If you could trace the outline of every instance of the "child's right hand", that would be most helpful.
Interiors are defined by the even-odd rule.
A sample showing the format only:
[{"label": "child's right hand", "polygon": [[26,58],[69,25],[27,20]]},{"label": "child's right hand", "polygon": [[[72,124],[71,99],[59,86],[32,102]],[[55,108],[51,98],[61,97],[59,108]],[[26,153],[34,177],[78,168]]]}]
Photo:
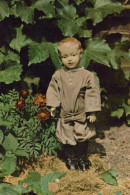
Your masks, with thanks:
[{"label": "child's right hand", "polygon": [[51,110],[51,115],[53,118],[56,114],[56,108],[52,107]]}]

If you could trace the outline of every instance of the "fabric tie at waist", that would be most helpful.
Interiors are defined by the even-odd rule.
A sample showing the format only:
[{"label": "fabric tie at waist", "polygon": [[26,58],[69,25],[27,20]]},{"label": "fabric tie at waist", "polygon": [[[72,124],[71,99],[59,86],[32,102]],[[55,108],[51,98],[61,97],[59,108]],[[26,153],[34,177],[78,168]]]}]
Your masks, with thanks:
[{"label": "fabric tie at waist", "polygon": [[86,115],[84,110],[76,113],[66,113],[65,111],[61,110],[60,117],[63,118],[64,118],[64,122],[66,123],[72,121],[84,122],[86,119]]}]

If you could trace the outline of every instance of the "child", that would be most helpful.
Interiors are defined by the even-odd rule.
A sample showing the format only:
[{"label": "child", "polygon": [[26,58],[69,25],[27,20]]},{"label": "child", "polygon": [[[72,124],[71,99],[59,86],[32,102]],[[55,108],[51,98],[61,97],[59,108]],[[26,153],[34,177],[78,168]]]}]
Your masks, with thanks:
[{"label": "child", "polygon": [[60,142],[62,142],[64,147],[67,167],[72,170],[76,170],[78,167],[82,170],[86,170],[89,166],[89,162],[86,157],[87,144],[87,140],[94,136],[96,134],[95,129],[93,124],[96,120],[95,112],[101,110],[100,93],[94,79],[94,75],[79,65],[83,50],[80,42],[76,39],[71,37],[72,38],[66,38],[60,41],[58,45],[58,49],[61,60],[64,66],[62,69],[56,71],[53,76],[48,88],[46,96],[47,96],[47,106],[51,106],[51,116],[54,117],[56,112],[56,108],[60,106],[60,116],[57,123],[56,136]]}]

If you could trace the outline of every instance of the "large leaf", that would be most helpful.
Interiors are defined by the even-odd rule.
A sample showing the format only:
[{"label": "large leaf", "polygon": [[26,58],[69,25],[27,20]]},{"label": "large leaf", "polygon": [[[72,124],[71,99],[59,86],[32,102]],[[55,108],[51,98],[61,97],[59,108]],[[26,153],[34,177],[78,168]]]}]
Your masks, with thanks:
[{"label": "large leaf", "polygon": [[29,47],[29,52],[28,50],[29,56],[29,65],[35,63],[39,63],[46,60],[49,56],[48,47],[47,49],[47,44],[46,42],[38,43],[34,42],[30,44]]},{"label": "large leaf", "polygon": [[103,17],[104,18],[108,15],[114,13],[119,13],[123,10],[123,6],[120,4],[122,3],[114,2],[111,0],[90,0],[90,1],[93,5],[95,7],[91,8],[88,8],[87,6],[86,11],[87,19],[91,19],[93,20],[93,24],[95,25],[100,22],[103,21]]},{"label": "large leaf", "polygon": [[7,3],[6,0],[0,0],[0,21],[4,19],[5,17],[9,17],[9,8]]},{"label": "large leaf", "polygon": [[17,139],[11,134],[9,132],[9,135],[5,137],[5,139],[3,143],[3,146],[6,151],[16,151],[16,149],[17,149],[19,144],[18,143]]},{"label": "large leaf", "polygon": [[17,186],[10,184],[6,183],[2,183],[1,185],[0,183],[0,195],[20,195],[26,193],[27,193],[27,189],[22,187],[23,186]]},{"label": "large leaf", "polygon": [[29,172],[27,178],[21,181],[19,181],[19,185],[22,186],[23,184],[27,184],[28,188],[32,190],[36,189],[34,190],[37,192],[41,191],[40,190],[40,185],[41,177],[40,173],[36,172]]},{"label": "large leaf", "polygon": [[76,16],[76,11],[75,6],[74,8],[71,4],[71,6],[65,6],[64,8],[56,10],[58,11],[58,14],[60,18],[60,20],[58,20],[58,26],[62,32],[63,35],[65,36],[69,36],[71,37],[75,35],[78,31],[79,27],[78,22],[77,24],[75,19],[74,19]]},{"label": "large leaf", "polygon": [[70,20],[66,19],[60,19],[62,20],[58,20],[58,26],[62,32],[63,35],[66,36],[70,36],[71,37],[78,33],[78,31],[79,27],[73,19]]},{"label": "large leaf", "polygon": [[0,82],[5,82],[3,83],[9,84],[15,81],[19,81],[20,80],[20,76],[22,71],[22,65],[16,62],[12,61],[8,61],[6,62],[5,63],[5,68],[1,70],[0,71]]},{"label": "large leaf", "polygon": [[65,7],[61,9],[57,9],[58,13],[58,14],[61,18],[68,19],[74,19],[74,18],[76,15],[76,8],[74,6],[70,5],[68,6],[63,6]]},{"label": "large leaf", "polygon": [[117,186],[118,185],[116,177],[118,176],[118,174],[116,170],[111,169],[101,174],[98,175],[107,183],[111,185],[113,185]]},{"label": "large leaf", "polygon": [[41,181],[40,185],[41,187],[41,191],[44,195],[45,192],[45,194],[49,194],[50,191],[48,187],[48,184],[55,181],[57,179],[59,179],[65,176],[66,174],[67,173],[54,172],[52,173],[48,173],[50,174],[45,175]]},{"label": "large leaf", "polygon": [[32,23],[34,19],[34,10],[33,6],[27,6],[23,3],[25,2],[18,2],[16,6],[16,16],[21,18],[22,21],[28,24],[28,23]]},{"label": "large leaf", "polygon": [[13,173],[15,171],[16,167],[16,161],[17,159],[15,155],[9,155],[11,156],[7,155],[3,158],[5,159],[2,161],[2,166],[1,167],[3,172],[2,174],[1,172],[0,175],[1,177],[2,175],[3,174],[3,177],[5,175],[9,175]]},{"label": "large leaf", "polygon": [[51,18],[55,16],[55,6],[53,4],[53,0],[38,0],[34,3],[33,7],[38,9],[39,10],[43,11],[46,15],[47,17]]},{"label": "large leaf", "polygon": [[109,60],[107,56],[107,53],[111,50],[107,43],[106,44],[105,40],[99,39],[88,39],[90,40],[86,41],[86,49],[83,54],[81,61],[81,66],[87,67],[91,60],[95,60],[93,61],[103,64],[107,66],[111,66],[109,64]]},{"label": "large leaf", "polygon": [[128,60],[130,60],[130,52],[128,50],[130,46],[130,45],[129,41],[120,41],[122,42],[117,42],[115,43],[115,47],[107,54],[111,64],[114,69],[118,69],[120,67],[121,63],[121,57],[126,58]]},{"label": "large leaf", "polygon": [[57,49],[57,44],[49,43],[48,44],[48,50],[53,63],[55,64],[53,65],[57,68],[55,69],[60,69],[62,64],[62,63],[59,57]]},{"label": "large leaf", "polygon": [[31,40],[26,37],[26,35],[22,34],[23,25],[22,25],[18,28],[16,28],[16,38],[15,38],[11,41],[10,46],[11,47],[19,52],[20,52],[21,48],[26,46],[27,45],[31,42],[33,42]]}]

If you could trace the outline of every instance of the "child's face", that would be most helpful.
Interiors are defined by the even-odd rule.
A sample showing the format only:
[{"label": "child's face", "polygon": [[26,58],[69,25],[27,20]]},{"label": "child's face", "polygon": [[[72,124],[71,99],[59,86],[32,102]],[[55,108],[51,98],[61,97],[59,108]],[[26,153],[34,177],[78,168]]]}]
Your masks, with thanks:
[{"label": "child's face", "polygon": [[74,43],[74,44],[70,42],[65,43],[61,48],[60,51],[61,57],[60,55],[63,65],[68,69],[74,69],[79,67],[79,63],[82,56],[82,53],[81,55],[80,50],[78,44]]}]

